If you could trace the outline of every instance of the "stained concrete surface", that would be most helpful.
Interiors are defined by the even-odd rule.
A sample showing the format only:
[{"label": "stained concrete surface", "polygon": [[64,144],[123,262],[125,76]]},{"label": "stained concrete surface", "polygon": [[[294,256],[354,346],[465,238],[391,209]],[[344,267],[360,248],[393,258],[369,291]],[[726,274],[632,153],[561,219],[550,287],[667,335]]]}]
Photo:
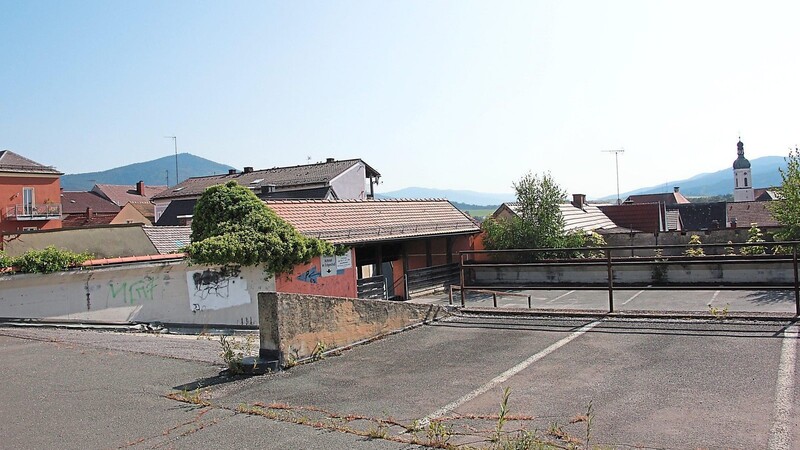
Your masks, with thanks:
[{"label": "stained concrete surface", "polygon": [[[354,414],[410,423],[472,393],[505,372],[556,344],[595,319],[548,319],[532,317],[462,317],[411,330],[281,373],[223,382],[204,389],[214,406],[206,409],[164,398],[165,394],[193,383],[214,380],[221,367],[214,359],[215,343],[200,339],[131,335],[81,331],[0,329],[0,357],[4,362],[5,383],[0,384],[0,418],[6,426],[0,428],[0,442],[15,448],[106,448],[130,445],[134,448],[224,448],[239,443],[242,448],[410,448],[406,445],[234,413],[238,405],[284,403],[288,406],[319,408],[344,416]],[[497,414],[502,388],[511,388],[510,406],[512,414],[537,416],[524,425],[541,430],[556,422],[576,436],[584,431],[585,423],[569,424],[570,419],[584,413],[590,400],[593,408],[591,441],[619,448],[630,445],[664,448],[766,448],[776,414],[775,395],[786,323],[607,319],[528,365],[447,413],[458,426],[458,416]],[[788,449],[800,446],[798,431],[799,392],[793,385]],[[475,419],[468,425],[491,431],[495,419]]]}]

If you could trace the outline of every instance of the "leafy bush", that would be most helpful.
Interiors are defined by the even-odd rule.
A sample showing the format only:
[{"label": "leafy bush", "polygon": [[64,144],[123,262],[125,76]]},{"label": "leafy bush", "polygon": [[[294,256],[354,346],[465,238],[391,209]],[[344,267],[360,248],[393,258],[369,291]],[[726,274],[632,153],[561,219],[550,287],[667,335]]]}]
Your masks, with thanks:
[{"label": "leafy bush", "polygon": [[29,250],[19,257],[14,258],[10,258],[10,263],[6,267],[11,266],[15,267],[19,272],[30,273],[51,273],[65,270],[79,265],[92,257],[92,255],[85,253],[76,253],[62,249],[58,249],[53,246],[49,246],[41,250]]},{"label": "leafy bush", "polygon": [[4,252],[0,251],[0,268],[7,268],[12,266],[12,258],[5,254]]},{"label": "leafy bush", "polygon": [[704,250],[702,247],[702,243],[699,235],[693,234],[690,238],[687,249],[684,252],[684,256],[695,257],[701,256],[705,256]]},{"label": "leafy bush", "polygon": [[335,254],[345,249],[337,249],[331,244],[318,239],[305,237],[295,230],[293,226],[271,211],[253,192],[231,180],[227,184],[213,186],[207,189],[196,204],[192,225],[191,244],[184,249],[193,263],[221,265],[232,264],[247,266],[263,264],[265,272],[273,275],[291,272],[296,265],[309,262],[314,256]]},{"label": "leafy bush", "polygon": [[[766,242],[763,238],[763,234],[761,230],[757,225],[757,223],[752,223],[750,228],[748,231],[748,238],[746,242],[753,244]],[[762,245],[753,245],[751,246],[746,246],[742,247],[741,252],[742,255],[762,255],[766,253],[766,248]]]}]

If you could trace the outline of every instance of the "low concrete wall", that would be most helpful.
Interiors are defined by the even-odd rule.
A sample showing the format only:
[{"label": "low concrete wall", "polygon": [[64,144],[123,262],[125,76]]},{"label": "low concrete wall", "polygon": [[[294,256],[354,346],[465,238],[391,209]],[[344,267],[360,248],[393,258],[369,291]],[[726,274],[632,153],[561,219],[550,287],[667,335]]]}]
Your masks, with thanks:
[{"label": "low concrete wall", "polygon": [[379,300],[369,300],[267,292],[258,295],[260,335],[260,357],[277,361],[283,366],[292,358],[301,359],[312,355],[318,343],[324,343],[327,349],[340,348],[364,340],[400,330],[411,325],[435,320],[449,315],[442,307],[431,305],[421,305]]},{"label": "low concrete wall", "polygon": [[113,322],[167,322],[200,325],[214,324],[233,325],[257,325],[258,312],[256,299],[259,292],[275,289],[274,277],[265,280],[264,272],[258,267],[244,267],[239,270],[217,267],[189,266],[186,262],[130,264],[47,274],[21,274],[0,276],[0,317],[58,320],[75,320]]},{"label": "low concrete wall", "polygon": [[140,224],[103,226],[69,229],[26,231],[15,234],[8,234],[3,236],[3,249],[9,256],[18,256],[32,249],[42,249],[50,245],[78,253],[88,252],[96,258],[110,258],[124,256],[130,256],[159,255],[158,251],[142,229]]},{"label": "low concrete wall", "polygon": [[[794,281],[793,261],[765,255],[760,261],[721,257],[704,257],[671,259],[668,263],[631,258],[626,261],[638,264],[624,265],[615,260],[613,267],[613,283],[621,285],[708,285],[717,284],[751,286],[766,285],[792,285]],[[477,266],[467,266],[468,278],[467,286],[538,286],[551,284],[555,286],[606,286],[608,282],[608,270],[602,259],[597,265],[579,265],[561,266],[557,265],[485,267]]]}]

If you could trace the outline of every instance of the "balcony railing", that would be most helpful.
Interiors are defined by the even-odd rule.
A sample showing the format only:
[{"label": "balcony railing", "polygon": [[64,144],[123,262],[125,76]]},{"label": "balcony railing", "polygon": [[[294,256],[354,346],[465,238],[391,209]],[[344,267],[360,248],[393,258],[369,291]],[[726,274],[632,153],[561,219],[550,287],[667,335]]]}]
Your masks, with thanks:
[{"label": "balcony railing", "polygon": [[62,210],[61,208],[61,204],[47,204],[25,205],[21,204],[7,207],[5,217],[8,220],[26,221],[27,220],[43,220],[60,219]]}]

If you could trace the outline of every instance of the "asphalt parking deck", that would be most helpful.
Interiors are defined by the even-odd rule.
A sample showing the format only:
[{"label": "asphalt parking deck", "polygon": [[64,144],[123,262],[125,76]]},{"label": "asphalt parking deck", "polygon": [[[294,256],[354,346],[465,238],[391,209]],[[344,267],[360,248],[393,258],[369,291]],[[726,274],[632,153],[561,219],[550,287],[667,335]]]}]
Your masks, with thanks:
[{"label": "asphalt parking deck", "polygon": [[[508,405],[513,417],[505,429],[529,429],[584,441],[588,424],[582,417],[591,403],[590,442],[612,448],[757,448],[788,449],[800,447],[796,356],[797,326],[790,322],[553,318],[464,316],[403,332],[285,372],[235,380],[216,378],[219,366],[212,363],[214,343],[201,339],[149,336],[51,330],[0,330],[0,349],[9,369],[0,396],[5,401],[1,419],[13,425],[0,431],[0,438],[25,449],[61,443],[63,447],[197,448],[236,444],[266,448],[413,448],[408,445],[356,435],[352,430],[394,438],[408,439],[401,426],[372,430],[379,423],[406,424],[442,421],[454,432],[449,442],[488,446],[504,388],[511,389]],[[208,385],[199,391],[212,405],[189,405],[163,398],[164,394],[192,388],[199,383]],[[276,408],[279,417],[239,414],[242,408]],[[342,434],[318,430],[321,419],[341,425]],[[41,437],[24,435],[30,427],[45,431]],[[191,361],[179,359],[184,350]]]}]

